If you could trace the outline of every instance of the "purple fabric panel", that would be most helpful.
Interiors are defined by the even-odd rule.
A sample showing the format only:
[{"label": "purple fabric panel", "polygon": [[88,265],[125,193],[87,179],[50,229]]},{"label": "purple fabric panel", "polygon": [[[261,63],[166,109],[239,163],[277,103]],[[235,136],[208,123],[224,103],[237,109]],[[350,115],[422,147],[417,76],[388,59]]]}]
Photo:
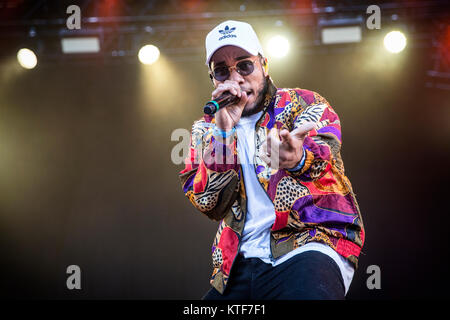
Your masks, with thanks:
[{"label": "purple fabric panel", "polygon": [[264,170],[264,166],[260,165],[258,165],[256,169],[256,173],[257,175],[263,171]]},{"label": "purple fabric panel", "polygon": [[330,150],[328,146],[316,144],[313,139],[309,136],[305,138],[303,146],[314,154],[314,158],[317,159],[330,160]]},{"label": "purple fabric panel", "polygon": [[267,110],[267,112],[269,115],[269,120],[266,126],[268,129],[272,129],[274,125],[275,121],[275,118],[273,105],[270,105]]},{"label": "purple fabric panel", "polygon": [[306,223],[317,223],[332,230],[336,230],[346,236],[345,227],[350,224],[352,224],[355,218],[353,215],[344,214],[332,211],[317,207],[313,203],[313,195],[309,195],[299,199],[294,203],[293,207],[299,214],[300,221]]},{"label": "purple fabric panel", "polygon": [[338,194],[328,194],[326,195],[314,196],[314,201],[316,206],[322,208],[340,212],[345,215],[353,215],[353,217],[357,217],[357,210],[353,203],[353,200],[350,194],[348,194],[345,196]]},{"label": "purple fabric panel", "polygon": [[189,188],[192,187],[194,178],[195,178],[195,174],[192,174],[187,180],[183,187],[184,194],[185,193],[187,193]]},{"label": "purple fabric panel", "polygon": [[327,126],[318,130],[318,133],[331,133],[336,136],[339,140],[340,142],[341,140],[341,131],[336,128],[332,126]]},{"label": "purple fabric panel", "polygon": [[283,112],[284,111],[284,107],[282,108],[274,108],[274,115],[276,116]]},{"label": "purple fabric panel", "polygon": [[273,181],[279,181],[284,177],[288,175],[285,170],[279,170],[273,175],[272,175],[270,179],[268,184],[268,188],[267,192],[271,200],[275,199],[276,193],[277,184],[273,183]]}]

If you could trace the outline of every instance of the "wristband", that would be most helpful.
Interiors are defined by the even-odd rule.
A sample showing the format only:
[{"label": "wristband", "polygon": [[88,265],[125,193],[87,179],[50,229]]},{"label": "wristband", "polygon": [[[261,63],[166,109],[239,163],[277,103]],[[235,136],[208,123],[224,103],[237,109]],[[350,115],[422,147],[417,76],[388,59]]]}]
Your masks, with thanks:
[{"label": "wristband", "polygon": [[227,138],[231,136],[236,130],[234,126],[230,131],[225,131],[221,129],[216,126],[214,126],[213,129],[213,135],[215,136],[219,136],[223,138]]},{"label": "wristband", "polygon": [[298,165],[293,168],[289,169],[287,169],[288,171],[293,172],[301,170],[304,165],[305,161],[305,150],[306,149],[302,148],[303,152],[303,155],[301,160]]}]

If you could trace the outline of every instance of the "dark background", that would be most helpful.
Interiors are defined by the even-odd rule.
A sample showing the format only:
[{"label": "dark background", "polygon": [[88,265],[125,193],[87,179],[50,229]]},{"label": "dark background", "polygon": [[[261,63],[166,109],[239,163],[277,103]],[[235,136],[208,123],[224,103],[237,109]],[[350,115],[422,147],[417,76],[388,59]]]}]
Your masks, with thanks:
[{"label": "dark background", "polygon": [[[171,133],[178,128],[190,129],[193,121],[201,116],[201,106],[210,96],[212,89],[203,60],[204,52],[190,60],[171,59],[162,53],[160,66],[143,66],[137,62],[108,64],[98,60],[85,64],[61,63],[44,63],[32,70],[20,69],[13,56],[2,58],[0,66],[0,245],[2,274],[1,293],[3,297],[42,299],[198,299],[208,290],[211,267],[210,248],[218,225],[195,210],[184,196],[178,178],[182,166],[171,163],[171,150],[178,143],[171,140]],[[409,44],[398,56],[370,49],[306,52],[294,47],[288,60],[269,61],[270,73],[277,87],[299,87],[316,91],[328,99],[341,118],[343,137],[342,153],[347,174],[357,195],[366,229],[366,240],[356,274],[347,297],[355,299],[448,298],[448,263],[449,259],[448,240],[449,211],[447,206],[450,156],[450,91],[427,85],[427,71],[433,67],[431,47]],[[66,267],[73,264],[79,265],[82,272],[82,291],[66,289]],[[368,265],[378,265],[381,270],[381,290],[369,290],[366,286]],[[383,35],[383,29],[372,32]]]}]

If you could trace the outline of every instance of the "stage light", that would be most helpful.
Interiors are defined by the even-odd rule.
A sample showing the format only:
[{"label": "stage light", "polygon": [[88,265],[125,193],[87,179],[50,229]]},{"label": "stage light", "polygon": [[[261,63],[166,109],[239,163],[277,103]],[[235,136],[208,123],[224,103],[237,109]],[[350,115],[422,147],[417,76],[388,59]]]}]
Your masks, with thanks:
[{"label": "stage light", "polygon": [[398,31],[392,31],[387,34],[384,38],[384,45],[386,49],[390,52],[394,53],[398,53],[402,51],[406,46],[407,40],[406,42],[406,38],[404,34]]},{"label": "stage light", "polygon": [[18,51],[17,56],[18,61],[21,66],[26,69],[33,69],[37,64],[37,58],[35,54],[32,50],[25,48],[23,48]]},{"label": "stage light", "polygon": [[158,59],[160,55],[160,51],[159,50],[156,46],[152,45],[145,45],[139,50],[138,57],[141,63],[144,64],[149,65],[155,63]]},{"label": "stage light", "polygon": [[282,36],[273,36],[268,42],[267,46],[269,55],[272,57],[279,58],[284,57],[289,53],[290,45],[288,39]]}]

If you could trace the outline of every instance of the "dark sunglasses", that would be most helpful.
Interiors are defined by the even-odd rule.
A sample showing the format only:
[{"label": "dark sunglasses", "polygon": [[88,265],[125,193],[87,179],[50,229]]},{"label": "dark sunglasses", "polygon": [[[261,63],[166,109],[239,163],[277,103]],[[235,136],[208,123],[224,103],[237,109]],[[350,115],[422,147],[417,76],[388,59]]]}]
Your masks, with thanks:
[{"label": "dark sunglasses", "polygon": [[257,58],[253,60],[254,61],[248,59],[239,61],[233,66],[219,66],[213,69],[213,71],[209,73],[218,81],[224,81],[229,78],[232,69],[236,69],[236,70],[240,75],[245,76],[250,75],[254,70],[254,65],[255,61],[259,58]]}]

